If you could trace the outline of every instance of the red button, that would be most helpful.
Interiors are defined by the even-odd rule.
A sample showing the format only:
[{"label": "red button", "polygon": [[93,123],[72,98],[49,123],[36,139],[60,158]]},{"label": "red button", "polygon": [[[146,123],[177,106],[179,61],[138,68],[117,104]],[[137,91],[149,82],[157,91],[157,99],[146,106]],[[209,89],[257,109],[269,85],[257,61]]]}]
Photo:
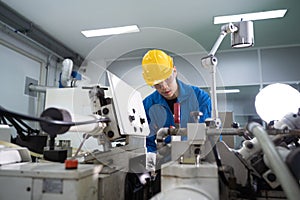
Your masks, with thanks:
[{"label": "red button", "polygon": [[65,160],[65,169],[77,169],[78,165],[78,160],[74,159],[68,159],[70,160]]}]

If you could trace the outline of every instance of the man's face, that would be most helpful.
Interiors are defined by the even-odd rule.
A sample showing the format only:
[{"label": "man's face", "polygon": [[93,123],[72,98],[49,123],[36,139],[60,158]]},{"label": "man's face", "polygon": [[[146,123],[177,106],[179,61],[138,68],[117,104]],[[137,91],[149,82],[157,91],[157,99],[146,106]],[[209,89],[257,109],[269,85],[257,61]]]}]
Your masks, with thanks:
[{"label": "man's face", "polygon": [[178,86],[176,80],[177,72],[175,66],[174,69],[170,77],[169,77],[165,80],[160,83],[154,85],[154,88],[165,98],[169,100],[174,99],[178,96]]}]

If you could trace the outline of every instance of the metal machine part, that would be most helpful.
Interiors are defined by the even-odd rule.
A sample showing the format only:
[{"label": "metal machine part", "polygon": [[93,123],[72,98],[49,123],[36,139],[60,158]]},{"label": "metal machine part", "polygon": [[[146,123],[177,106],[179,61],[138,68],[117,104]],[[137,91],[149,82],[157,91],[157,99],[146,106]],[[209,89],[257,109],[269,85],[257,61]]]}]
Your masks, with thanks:
[{"label": "metal machine part", "polygon": [[300,127],[300,109],[299,107],[298,113],[289,113],[283,117],[284,118],[280,120],[275,122],[274,125],[275,128],[278,129],[299,129]]},{"label": "metal machine part", "polygon": [[[140,174],[147,173],[146,166],[146,159],[139,159],[146,154],[145,141],[145,137],[150,133],[140,93],[112,74],[108,74],[111,87],[101,87],[97,86],[76,88],[48,88],[46,92],[46,108],[40,119],[43,130],[47,132],[49,136],[49,148],[44,148],[44,157],[50,158],[53,152],[59,157],[59,162],[63,162],[67,156],[67,149],[58,148],[55,144],[56,141],[68,140],[72,147],[78,148],[75,155],[70,158],[74,159],[78,159],[80,163],[77,170],[66,170],[63,164],[59,163],[27,163],[23,165],[18,165],[11,162],[9,165],[0,167],[0,179],[1,185],[7,185],[1,188],[0,199],[50,199],[125,199],[126,181],[130,179],[128,174]],[[79,155],[80,147],[84,147],[83,143],[88,141],[88,138],[94,138],[98,143],[91,148],[83,149],[86,153]],[[3,191],[14,186],[20,190],[15,194],[10,191]],[[74,145],[74,138],[81,138],[80,143]],[[60,152],[64,150],[63,159]],[[20,160],[12,161],[14,162],[20,162]],[[100,170],[97,166],[101,166]]]},{"label": "metal machine part", "polygon": [[113,104],[115,109],[116,115],[118,122],[121,135],[127,135],[144,136],[144,137],[148,135],[150,131],[147,120],[143,104],[142,103],[142,98],[140,92],[139,92],[130,86],[122,80],[113,74],[109,72],[107,72],[110,88],[111,86],[111,93],[113,100]]},{"label": "metal machine part", "polygon": [[81,200],[83,199],[98,200],[98,175],[102,168],[101,164],[97,166],[93,165],[79,165],[77,170],[66,170],[64,164],[56,163],[30,163],[19,163],[1,166],[0,167],[0,182],[1,186],[0,191],[0,199],[20,199],[24,200],[41,199],[70,200]]},{"label": "metal machine part", "polygon": [[[297,199],[300,190],[299,183],[299,168],[297,168],[300,158],[299,142],[300,132],[294,129],[263,129],[259,124],[249,124],[249,129],[231,128],[224,128],[219,129],[208,126],[197,124],[190,125],[187,129],[179,129],[189,138],[185,141],[176,140],[171,142],[171,148],[172,162],[166,163],[161,167],[162,175],[162,191],[153,199],[169,199],[180,196],[185,196],[189,195],[198,199],[234,199],[238,200],[245,199]],[[245,135],[245,140],[241,149],[233,149],[229,147],[223,142],[217,141],[215,145],[213,139],[211,143],[210,139],[220,134],[225,135]],[[207,167],[209,171],[214,169],[210,166],[215,166],[218,179],[214,182],[205,181],[205,184],[201,184],[197,177],[209,175],[208,171],[201,169]],[[216,195],[215,191],[211,191],[205,187],[208,185],[213,186],[216,182],[220,185],[217,197],[211,198],[212,195]],[[284,122],[293,120],[297,122],[297,116],[289,114],[290,119],[283,118]],[[170,132],[166,129],[162,129],[164,139]],[[196,176],[187,178],[187,174],[191,174]],[[193,174],[190,170],[194,170],[199,176]],[[205,146],[210,143],[212,146]],[[171,132],[176,133],[176,129]],[[252,133],[252,138],[248,139]],[[213,153],[214,158],[210,157]],[[181,194],[177,193],[181,190]]]},{"label": "metal machine part", "polygon": [[196,166],[194,165],[184,165],[174,162],[172,163],[167,163],[162,166],[162,173],[161,171],[162,179],[162,192],[152,198],[152,199],[156,200],[161,199],[185,199],[187,198],[192,200],[201,199],[214,200],[219,199],[219,192],[218,169],[216,163],[208,163],[206,162]]},{"label": "metal machine part", "polygon": [[[274,144],[271,142],[263,128],[258,124],[256,123],[253,123],[249,124],[248,129],[256,136],[259,141],[263,151],[269,160],[271,169],[273,170],[285,192],[288,199],[297,199],[300,195],[300,190],[299,185],[295,180],[295,179],[286,165],[280,157],[278,153],[275,148]],[[284,174],[281,172],[285,172]]]},{"label": "metal machine part", "polygon": [[32,163],[30,152],[27,148],[5,147],[0,147],[0,185],[1,183],[0,192],[0,199],[22,199],[26,200],[39,199],[54,199],[58,200],[77,199],[79,200],[84,199],[91,199],[98,200],[98,173],[102,170],[102,165],[81,165],[75,170],[71,170],[65,169],[65,165],[60,163],[54,163],[50,162],[44,163]]},{"label": "metal machine part", "polygon": [[[205,123],[188,123],[187,128],[179,128],[181,129],[171,131],[167,129],[162,129],[157,133],[157,138],[160,139],[162,135],[173,134],[177,134],[185,137],[178,140],[172,140],[171,145],[171,162],[164,163],[161,167],[161,193],[155,195],[153,199],[163,199],[186,198],[187,196],[191,199],[219,199],[218,167],[215,161],[211,160],[209,154],[211,153],[205,149],[211,149],[210,142],[207,138],[206,132],[207,128]],[[158,151],[160,152],[159,148],[162,148],[163,144],[158,144]]]},{"label": "metal machine part", "polygon": [[[242,195],[241,191],[247,192],[253,196],[253,198],[259,198],[263,199],[271,197],[274,199],[291,199],[296,198],[297,200],[295,193],[299,193],[299,179],[296,174],[297,174],[299,170],[292,169],[293,163],[299,162],[299,157],[293,157],[293,162],[291,163],[287,161],[287,157],[290,155],[296,155],[299,150],[298,145],[299,135],[296,130],[294,134],[292,134],[285,130],[267,129],[263,129],[262,126],[256,123],[249,123],[249,132],[254,134],[254,138],[250,140],[245,140],[242,147],[238,150],[230,149],[218,144],[220,155],[223,161],[223,165],[231,166],[233,170],[236,182],[235,187],[229,186],[230,190],[234,187],[237,195],[241,197]],[[236,155],[235,162],[232,158],[232,155]]]},{"label": "metal machine part", "polygon": [[[145,160],[134,165],[130,164],[137,158],[146,154],[145,143],[145,137],[150,133],[145,112],[142,103],[142,99],[140,93],[135,90],[113,74],[107,72],[110,87],[90,86],[79,88],[50,89],[46,96],[46,107],[52,107],[63,108],[69,111],[76,122],[84,119],[83,115],[87,121],[87,116],[96,115],[110,120],[104,123],[94,124],[82,128],[76,126],[67,133],[72,143],[72,131],[76,138],[80,132],[83,132],[97,139],[98,143],[91,149],[82,149],[86,152],[81,159],[84,164],[103,164],[104,166],[99,176],[99,192],[98,197],[101,199],[124,199],[125,195],[125,187],[127,179],[127,173],[139,174],[145,172],[146,166]],[[59,135],[57,139],[66,139],[64,135]],[[136,169],[135,165],[140,165],[144,167]],[[57,99],[58,96],[64,99]],[[83,146],[82,141],[79,147]],[[91,128],[93,126],[96,128]]]},{"label": "metal machine part", "polygon": [[79,125],[71,128],[70,132],[85,132],[95,137],[104,133],[110,141],[114,141],[125,136],[132,135],[144,137],[150,133],[144,109],[142,103],[142,99],[140,93],[138,92],[116,76],[108,72],[107,74],[110,82],[110,88],[97,86],[77,88],[48,89],[46,95],[46,108],[50,108],[52,107],[69,111],[72,121],[76,122],[80,122],[80,120],[88,120],[97,118],[97,116],[107,118],[110,120],[106,123],[102,123],[86,125],[78,124]]},{"label": "metal machine part", "polygon": [[10,148],[3,146],[5,145],[0,145],[0,166],[5,165],[16,163],[26,162],[30,162],[32,161],[30,153],[27,148],[22,147],[14,148]]}]

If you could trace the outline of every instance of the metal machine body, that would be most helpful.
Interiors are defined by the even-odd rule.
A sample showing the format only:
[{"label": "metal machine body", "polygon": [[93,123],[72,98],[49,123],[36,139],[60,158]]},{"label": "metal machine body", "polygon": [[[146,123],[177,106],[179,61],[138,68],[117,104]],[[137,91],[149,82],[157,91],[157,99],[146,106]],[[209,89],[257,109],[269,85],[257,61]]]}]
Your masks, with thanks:
[{"label": "metal machine body", "polygon": [[[49,138],[48,146],[44,148],[44,158],[51,163],[46,164],[41,162],[33,163],[29,161],[20,164],[20,160],[0,166],[1,195],[2,199],[117,199],[125,199],[127,174],[145,173],[146,160],[145,155],[146,151],[145,138],[150,133],[140,93],[112,74],[107,72],[110,87],[101,87],[97,85],[60,88],[46,88],[46,95],[45,110],[41,115],[41,129],[48,134]],[[66,159],[76,159],[80,162],[76,170],[67,170],[62,162]],[[59,156],[59,161],[47,159],[45,155]],[[77,152],[70,156],[68,152],[71,146]],[[46,191],[42,184],[48,184],[50,192]],[[22,188],[22,190],[6,190],[13,187]],[[48,124],[48,119],[53,121]]]},{"label": "metal machine body", "polygon": [[[125,199],[125,181],[127,173],[141,173],[145,172],[145,159],[137,159],[137,164],[132,164],[133,160],[138,157],[145,157],[146,149],[145,138],[149,131],[148,125],[140,94],[116,76],[108,72],[109,87],[91,86],[87,86],[74,88],[48,89],[46,95],[46,108],[53,107],[68,110],[71,114],[73,121],[79,121],[93,119],[98,116],[109,119],[109,122],[99,124],[99,125],[92,124],[72,127],[66,134],[57,135],[57,140],[71,140],[71,146],[76,148],[81,147],[85,153],[79,158],[83,164],[100,164],[104,166],[99,176],[99,199]],[[133,166],[141,166],[140,168],[132,167]]]},{"label": "metal machine body", "polygon": [[[161,193],[157,194],[153,199],[171,199],[189,196],[190,199],[234,199],[238,200],[251,199],[297,199],[300,193],[299,180],[299,168],[295,169],[298,165],[300,148],[298,143],[300,134],[296,129],[284,130],[280,130],[272,128],[265,129],[260,125],[256,123],[250,123],[247,129],[235,128],[224,128],[213,126],[209,123],[203,124],[196,123],[190,125],[185,129],[171,130],[163,129],[157,133],[164,137],[168,135],[187,135],[187,140],[182,141],[175,138],[169,146],[171,149],[172,161],[162,165],[161,170],[162,187]],[[225,135],[233,135],[246,136],[243,145],[240,149],[233,149],[229,147],[222,141],[217,140],[220,134]],[[280,124],[288,122],[289,128],[292,120],[296,124],[298,124],[298,114],[288,114]],[[159,142],[158,147],[163,149],[167,146]],[[158,137],[160,142],[165,140]]]},{"label": "metal machine body", "polygon": [[152,198],[155,199],[184,199],[188,197],[190,199],[208,199],[210,200],[219,199],[219,192],[218,169],[215,163],[204,162],[200,165],[182,164],[176,162],[162,165],[162,170],[161,174],[162,182],[161,188],[162,192]]},{"label": "metal machine body", "polygon": [[[205,123],[188,123],[187,128],[180,128],[176,130],[169,131],[165,128],[164,131],[159,131],[158,138],[162,135],[166,136],[168,135],[163,133],[172,133],[173,135],[171,146],[171,161],[166,163],[161,166],[161,192],[152,199],[183,199],[188,196],[191,199],[219,199],[219,188],[218,167],[215,161],[210,158],[208,149],[212,149],[207,137],[207,128]],[[159,143],[158,148],[164,149],[163,144]],[[182,138],[188,138],[185,140],[177,139],[178,134]]]},{"label": "metal machine body", "polygon": [[[36,200],[40,199],[47,200],[83,200],[87,199],[96,200],[98,199],[98,175],[102,168],[102,165],[79,165],[76,170],[69,170],[65,169],[65,165],[61,163],[55,163],[51,162],[43,163],[34,163],[28,160],[29,151],[28,150],[16,148],[9,148],[5,149],[8,151],[19,150],[21,161],[18,160],[2,163],[0,167],[0,199],[12,200],[16,199],[29,200]],[[0,152],[6,151],[2,149]]]},{"label": "metal machine body", "polygon": [[0,171],[1,193],[0,198],[9,200],[18,199],[30,200],[35,199],[41,199],[74,200],[81,200],[85,199],[98,200],[98,174],[100,170],[91,165],[80,165],[76,171],[69,171],[64,169],[64,164],[54,163],[19,163],[17,164],[13,164],[6,166],[1,166]]}]

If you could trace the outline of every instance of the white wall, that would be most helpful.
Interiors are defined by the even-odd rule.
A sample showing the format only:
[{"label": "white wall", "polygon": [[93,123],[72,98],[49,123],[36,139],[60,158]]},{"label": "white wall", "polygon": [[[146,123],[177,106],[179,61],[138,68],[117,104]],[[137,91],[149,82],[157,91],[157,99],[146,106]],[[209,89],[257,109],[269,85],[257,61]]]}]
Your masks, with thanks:
[{"label": "white wall", "polygon": [[[26,82],[27,77],[31,79],[36,80],[39,85],[51,86],[55,85],[55,75],[54,74],[57,70],[57,63],[51,59],[51,55],[42,52],[22,41],[5,32],[0,32],[0,67],[1,65],[0,82],[1,86],[0,89],[1,94],[0,105],[6,109],[15,112],[35,116],[39,116],[43,109],[44,103],[44,93],[36,93],[36,95],[29,95],[25,93],[27,87]],[[37,124],[29,122],[33,126],[38,127]]]},{"label": "white wall", "polygon": [[38,81],[40,80],[41,65],[42,64],[5,46],[0,45],[0,62],[1,68],[0,79],[0,83],[2,87],[0,87],[1,97],[1,105],[7,109],[14,110],[19,112],[31,114],[35,114],[36,109],[37,105],[37,97],[25,95],[25,81],[26,77],[34,79]]}]

